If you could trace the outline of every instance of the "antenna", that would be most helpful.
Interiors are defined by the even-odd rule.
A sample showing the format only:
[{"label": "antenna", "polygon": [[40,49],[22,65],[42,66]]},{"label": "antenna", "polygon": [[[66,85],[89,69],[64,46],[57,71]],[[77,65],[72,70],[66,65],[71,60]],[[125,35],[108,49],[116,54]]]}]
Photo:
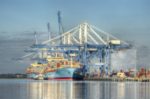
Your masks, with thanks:
[{"label": "antenna", "polygon": [[59,33],[61,36],[61,12],[59,10],[57,14],[58,18],[58,23],[59,29]]},{"label": "antenna", "polygon": [[50,27],[50,23],[48,21],[47,26],[49,38],[48,37],[49,41],[51,38],[51,34]]},{"label": "antenna", "polygon": [[36,31],[35,33],[34,31],[35,43],[36,44],[38,44],[37,35]]},{"label": "antenna", "polygon": [[[64,29],[62,24],[61,15],[61,11],[58,11],[57,15],[58,17],[58,21],[59,31],[59,35],[63,35],[61,34],[64,33]],[[62,38],[60,38],[61,42],[60,42],[62,45]]]}]

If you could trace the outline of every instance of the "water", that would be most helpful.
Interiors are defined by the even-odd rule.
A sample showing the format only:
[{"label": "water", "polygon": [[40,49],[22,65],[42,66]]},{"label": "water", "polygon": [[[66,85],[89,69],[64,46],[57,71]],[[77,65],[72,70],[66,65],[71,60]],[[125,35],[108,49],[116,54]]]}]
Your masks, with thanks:
[{"label": "water", "polygon": [[150,99],[150,83],[148,82],[117,82],[91,81],[41,81],[29,80],[23,79],[25,80],[9,79],[1,79],[0,82],[0,99]]}]

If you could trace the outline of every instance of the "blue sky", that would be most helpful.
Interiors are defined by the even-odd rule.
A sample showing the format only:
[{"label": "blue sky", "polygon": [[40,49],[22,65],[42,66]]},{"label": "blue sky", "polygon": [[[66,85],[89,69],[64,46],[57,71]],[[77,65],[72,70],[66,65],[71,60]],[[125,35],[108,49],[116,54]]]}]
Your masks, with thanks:
[{"label": "blue sky", "polygon": [[[53,32],[58,32],[57,16],[57,12],[59,9],[62,13],[62,19],[65,30],[67,30],[85,21],[113,34],[118,37],[124,40],[134,41],[138,44],[150,47],[149,42],[150,42],[149,38],[150,32],[150,0],[0,0],[0,47],[1,45],[0,52],[1,56],[0,57],[0,72],[11,72],[24,71],[26,64],[23,64],[11,61],[11,57],[22,55],[23,49],[28,45],[30,46],[32,40],[28,40],[31,35],[34,31],[41,32],[46,32],[47,30],[46,24],[49,22],[51,23],[51,27]],[[19,36],[21,41],[17,40]],[[24,35],[25,39],[21,39]],[[24,65],[24,67],[20,67],[20,65]],[[11,38],[12,39],[8,39],[8,37]],[[12,66],[10,69],[10,65]]]},{"label": "blue sky", "polygon": [[[88,21],[89,23],[97,25],[99,27],[101,27],[107,31],[110,31],[115,29],[130,30],[134,29],[136,33],[139,30],[145,30],[145,31],[149,28],[150,24],[150,19],[149,21],[150,14],[150,10],[149,12],[150,7],[150,3],[149,0],[1,0],[0,3],[0,31],[3,32],[14,32],[31,31],[35,30],[40,31],[46,31],[46,26],[45,26],[47,22],[51,22],[52,27],[56,32],[57,26],[57,18],[56,14],[58,10],[61,10],[63,15],[62,14],[63,20],[62,18],[66,30],[72,26],[74,26],[84,21]],[[118,32],[116,31],[111,31],[114,32]]]}]

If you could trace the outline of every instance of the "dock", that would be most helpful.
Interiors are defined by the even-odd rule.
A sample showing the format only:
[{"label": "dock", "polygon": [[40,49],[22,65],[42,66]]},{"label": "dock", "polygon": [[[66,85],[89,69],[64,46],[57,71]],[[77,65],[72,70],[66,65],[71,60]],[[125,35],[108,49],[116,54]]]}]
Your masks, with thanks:
[{"label": "dock", "polygon": [[106,78],[84,78],[85,81],[109,81],[120,82],[124,82],[128,81],[129,83],[129,81],[142,82],[150,82],[150,78],[123,78],[125,79],[119,78],[113,78],[110,77]]}]

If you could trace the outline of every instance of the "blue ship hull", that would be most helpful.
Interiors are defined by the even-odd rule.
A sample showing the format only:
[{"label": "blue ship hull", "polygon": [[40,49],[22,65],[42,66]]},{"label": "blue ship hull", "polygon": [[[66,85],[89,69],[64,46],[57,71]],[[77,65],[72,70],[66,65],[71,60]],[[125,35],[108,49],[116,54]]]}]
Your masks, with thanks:
[{"label": "blue ship hull", "polygon": [[48,80],[56,79],[59,80],[82,80],[83,79],[83,75],[82,75],[76,71],[80,70],[78,69],[80,68],[72,68],[66,67],[68,68],[61,68],[53,72],[49,72],[44,75],[44,78]]}]

